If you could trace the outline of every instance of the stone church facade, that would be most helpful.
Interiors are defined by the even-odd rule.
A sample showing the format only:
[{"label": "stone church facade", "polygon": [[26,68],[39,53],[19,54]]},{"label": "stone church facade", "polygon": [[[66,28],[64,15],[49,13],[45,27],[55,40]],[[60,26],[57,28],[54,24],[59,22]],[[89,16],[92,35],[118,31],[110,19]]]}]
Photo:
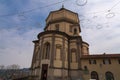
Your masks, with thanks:
[{"label": "stone church facade", "polygon": [[[83,41],[81,36],[80,35],[81,30],[79,21],[78,14],[67,9],[63,8],[60,9],[55,11],[51,11],[46,20],[46,25],[43,32],[40,32],[37,37],[38,37],[38,40],[33,41],[34,45],[34,50],[32,62],[31,67],[32,72],[31,74],[33,78],[32,80],[87,80],[91,79],[102,80],[119,80],[120,78],[118,75],[116,79],[115,78],[113,75],[114,73],[118,73],[120,76],[120,55],[118,54],[112,54],[106,55],[108,54],[100,55],[89,55],[89,45],[88,43]],[[108,63],[107,66],[104,66],[101,61],[104,60],[104,59],[109,61],[112,63],[111,59],[112,60],[114,61],[114,65],[115,63],[116,65],[118,60],[118,65],[116,66],[111,64],[113,68],[108,69],[110,68],[109,67]],[[107,79],[105,75],[103,77],[103,74],[107,74],[110,79]],[[116,71],[116,72],[113,69],[114,67]],[[113,72],[110,71],[112,70],[115,72]],[[104,63],[107,61],[103,61]],[[104,70],[103,72],[100,70]],[[99,73],[100,71],[100,75]],[[107,73],[108,71],[108,75]]]}]

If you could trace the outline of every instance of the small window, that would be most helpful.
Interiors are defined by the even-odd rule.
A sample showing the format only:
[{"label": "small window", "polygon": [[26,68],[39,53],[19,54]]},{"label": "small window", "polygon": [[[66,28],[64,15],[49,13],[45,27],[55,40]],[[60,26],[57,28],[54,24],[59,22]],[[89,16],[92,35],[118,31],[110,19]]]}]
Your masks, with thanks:
[{"label": "small window", "polygon": [[84,70],[88,70],[87,66],[84,66]]},{"label": "small window", "polygon": [[88,61],[90,62],[88,63],[92,64],[96,64],[96,60],[94,59],[92,59]]},{"label": "small window", "polygon": [[74,32],[74,34],[77,34],[77,29],[75,27]]},{"label": "small window", "polygon": [[59,24],[56,24],[55,26],[55,30],[59,31]]},{"label": "small window", "polygon": [[111,60],[109,59],[104,59],[103,62],[103,64],[111,64]]},{"label": "small window", "polygon": [[120,59],[118,59],[118,63],[120,64]]}]

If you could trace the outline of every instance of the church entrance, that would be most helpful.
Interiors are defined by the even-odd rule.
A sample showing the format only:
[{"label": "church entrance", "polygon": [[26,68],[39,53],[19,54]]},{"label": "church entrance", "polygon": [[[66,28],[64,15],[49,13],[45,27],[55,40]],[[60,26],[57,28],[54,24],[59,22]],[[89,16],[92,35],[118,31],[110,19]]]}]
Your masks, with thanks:
[{"label": "church entrance", "polygon": [[47,76],[48,68],[48,64],[42,64],[42,69],[41,76],[41,80],[47,80]]}]

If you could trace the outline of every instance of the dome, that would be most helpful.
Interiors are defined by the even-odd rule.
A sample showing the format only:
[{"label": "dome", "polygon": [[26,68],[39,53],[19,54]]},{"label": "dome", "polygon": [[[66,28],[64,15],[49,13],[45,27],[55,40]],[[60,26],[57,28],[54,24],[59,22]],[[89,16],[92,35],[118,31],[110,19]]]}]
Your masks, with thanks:
[{"label": "dome", "polygon": [[78,14],[69,10],[62,7],[61,9],[55,11],[51,11],[46,20],[46,24],[54,23],[55,22],[60,21],[64,21],[76,24],[79,24],[79,21]]}]

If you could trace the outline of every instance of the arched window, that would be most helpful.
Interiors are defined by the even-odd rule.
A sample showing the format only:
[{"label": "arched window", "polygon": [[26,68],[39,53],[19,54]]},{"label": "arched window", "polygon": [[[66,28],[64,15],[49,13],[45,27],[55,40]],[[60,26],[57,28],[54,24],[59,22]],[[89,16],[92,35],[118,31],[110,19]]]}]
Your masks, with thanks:
[{"label": "arched window", "polygon": [[94,79],[99,80],[99,79],[98,75],[96,71],[92,71],[91,74],[91,79]]},{"label": "arched window", "polygon": [[88,70],[87,66],[84,66],[84,70]]},{"label": "arched window", "polygon": [[48,42],[44,44],[44,48],[43,55],[43,59],[49,59],[50,47],[50,42],[49,44]]},{"label": "arched window", "polygon": [[77,30],[78,29],[74,28],[74,34],[77,34]]},{"label": "arched window", "polygon": [[106,72],[105,75],[106,76],[106,80],[114,80],[114,77],[112,73],[110,72]]}]

